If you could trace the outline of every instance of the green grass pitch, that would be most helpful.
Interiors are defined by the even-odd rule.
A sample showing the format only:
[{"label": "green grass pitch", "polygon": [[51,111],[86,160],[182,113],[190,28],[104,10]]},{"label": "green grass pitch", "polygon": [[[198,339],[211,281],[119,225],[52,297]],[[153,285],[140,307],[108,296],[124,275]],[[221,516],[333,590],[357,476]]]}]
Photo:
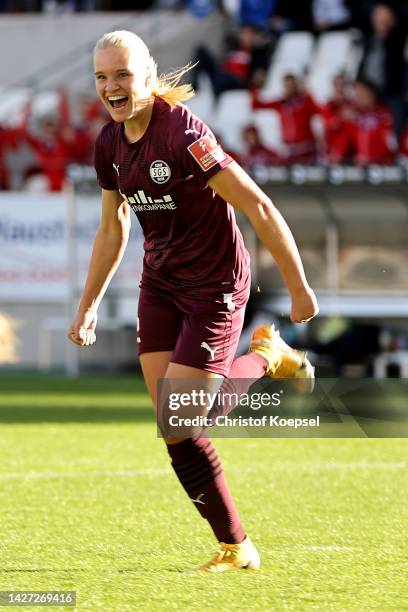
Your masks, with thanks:
[{"label": "green grass pitch", "polygon": [[123,611],[152,610],[220,611],[225,610],[301,611],[306,610],[346,612],[408,610],[408,441],[399,439],[221,439],[215,441],[246,528],[262,554],[263,568],[257,573],[238,571],[225,575],[202,577],[184,571],[207,560],[216,549],[212,534],[182,490],[170,468],[163,442],[157,438],[148,398],[140,377],[84,377],[72,382],[57,377],[0,375],[0,590],[77,590],[77,610]]}]

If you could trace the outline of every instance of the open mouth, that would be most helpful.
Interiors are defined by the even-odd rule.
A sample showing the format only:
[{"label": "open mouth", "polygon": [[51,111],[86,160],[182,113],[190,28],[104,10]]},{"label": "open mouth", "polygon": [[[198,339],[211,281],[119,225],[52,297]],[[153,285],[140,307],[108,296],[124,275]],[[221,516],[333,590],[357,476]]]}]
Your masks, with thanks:
[{"label": "open mouth", "polygon": [[121,95],[117,95],[115,96],[109,96],[107,99],[112,108],[116,109],[120,109],[125,107],[128,101],[128,97],[126,96]]}]

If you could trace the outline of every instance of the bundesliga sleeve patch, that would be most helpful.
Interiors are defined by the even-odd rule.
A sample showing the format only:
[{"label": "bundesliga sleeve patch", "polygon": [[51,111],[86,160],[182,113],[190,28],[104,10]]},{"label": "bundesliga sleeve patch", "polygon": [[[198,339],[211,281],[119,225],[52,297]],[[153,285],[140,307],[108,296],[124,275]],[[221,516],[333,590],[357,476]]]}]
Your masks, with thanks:
[{"label": "bundesliga sleeve patch", "polygon": [[217,164],[222,162],[226,159],[226,155],[218,143],[208,135],[207,135],[194,142],[187,147],[188,151],[199,165],[203,171],[207,171]]}]

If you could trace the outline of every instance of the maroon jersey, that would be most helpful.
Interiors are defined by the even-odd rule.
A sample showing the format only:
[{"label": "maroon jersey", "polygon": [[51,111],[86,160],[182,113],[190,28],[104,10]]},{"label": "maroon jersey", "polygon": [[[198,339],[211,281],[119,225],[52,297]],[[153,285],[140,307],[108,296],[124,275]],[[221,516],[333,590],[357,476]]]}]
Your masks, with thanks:
[{"label": "maroon jersey", "polygon": [[95,146],[95,165],[100,186],[105,190],[118,190],[136,214],[143,229],[145,240],[144,247],[145,251],[142,284],[159,284],[170,289],[185,287],[220,287],[225,292],[240,289],[249,279],[249,256],[244,246],[242,236],[236,224],[233,208],[207,185],[208,180],[233,160],[223,151],[206,125],[184,106],[172,107],[159,98],[155,98],[151,120],[143,138],[129,145],[124,135],[124,125],[112,121],[102,129]]}]

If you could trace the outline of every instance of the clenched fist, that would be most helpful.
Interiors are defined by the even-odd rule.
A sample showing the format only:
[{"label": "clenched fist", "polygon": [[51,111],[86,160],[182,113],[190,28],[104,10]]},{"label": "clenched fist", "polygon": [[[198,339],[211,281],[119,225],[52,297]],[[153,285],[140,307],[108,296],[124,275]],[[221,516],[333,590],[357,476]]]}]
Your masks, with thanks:
[{"label": "clenched fist", "polygon": [[292,293],[291,321],[298,323],[309,321],[318,314],[319,310],[315,294],[310,287],[303,287]]},{"label": "clenched fist", "polygon": [[96,336],[95,332],[97,321],[97,313],[92,310],[88,310],[83,313],[78,313],[68,333],[68,339],[80,346],[90,346],[96,342]]}]

